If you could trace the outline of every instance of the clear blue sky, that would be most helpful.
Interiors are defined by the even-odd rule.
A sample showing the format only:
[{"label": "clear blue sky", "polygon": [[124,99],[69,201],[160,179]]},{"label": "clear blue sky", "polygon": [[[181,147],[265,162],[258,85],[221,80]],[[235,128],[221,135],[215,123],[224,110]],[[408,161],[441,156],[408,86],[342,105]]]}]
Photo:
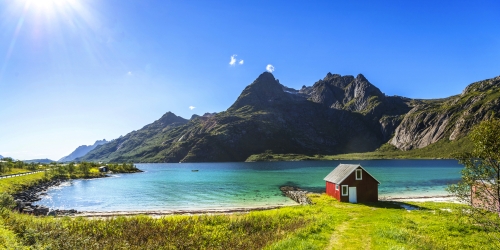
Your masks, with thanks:
[{"label": "clear blue sky", "polygon": [[[68,154],[78,146],[92,144],[99,139],[113,139],[151,123],[169,111],[188,119],[193,114],[224,111],[234,102],[243,89],[271,64],[275,67],[274,75],[284,85],[295,88],[311,85],[329,72],[345,75],[364,74],[367,79],[387,94],[418,98],[438,98],[458,94],[470,83],[500,75],[500,1],[206,1],[130,0],[0,0],[0,155],[21,159],[48,158],[56,160]],[[230,65],[232,55],[236,55],[234,65]]]}]

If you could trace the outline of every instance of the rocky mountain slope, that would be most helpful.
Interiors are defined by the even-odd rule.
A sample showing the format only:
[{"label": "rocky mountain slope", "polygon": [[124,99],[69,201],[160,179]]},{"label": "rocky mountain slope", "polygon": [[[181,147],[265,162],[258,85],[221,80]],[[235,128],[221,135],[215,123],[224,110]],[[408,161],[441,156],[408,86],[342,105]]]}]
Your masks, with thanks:
[{"label": "rocky mountain slope", "polygon": [[58,160],[60,162],[67,162],[74,161],[76,158],[81,157],[85,155],[89,152],[94,149],[98,146],[108,143],[109,142],[104,139],[102,140],[98,140],[92,145],[84,145],[80,146],[73,151],[73,152],[66,156]]},{"label": "rocky mountain slope", "polygon": [[163,117],[139,130],[130,133],[93,150],[77,160],[106,161],[162,162],[196,162],[243,161],[251,155],[266,152],[312,154],[333,154],[371,151],[388,142],[402,150],[423,147],[442,139],[455,140],[466,135],[472,126],[498,111],[498,77],[469,85],[462,95],[439,100],[417,100],[395,96],[387,96],[371,83],[361,74],[355,77],[328,73],[326,77],[310,86],[297,90],[283,86],[269,73],[265,72],[243,90],[241,94],[232,106],[224,112],[192,117],[189,121],[168,112]]},{"label": "rocky mountain slope", "polygon": [[84,156],[77,159],[78,160],[96,161],[94,160],[105,161],[120,162],[131,161],[138,162],[142,161],[149,162],[161,162],[154,157],[165,147],[165,138],[176,138],[178,134],[176,131],[177,128],[187,123],[187,120],[170,112],[166,112],[161,118],[137,131],[133,131],[124,136],[113,140],[108,143],[97,148]]},{"label": "rocky mountain slope", "polygon": [[500,109],[500,76],[477,82],[470,85],[459,95],[439,100],[427,101],[423,101],[417,105],[405,115],[402,122],[395,131],[395,135],[390,141],[391,144],[402,150],[408,150],[425,147],[440,140],[445,140],[454,141],[467,135],[474,125],[499,113]]}]

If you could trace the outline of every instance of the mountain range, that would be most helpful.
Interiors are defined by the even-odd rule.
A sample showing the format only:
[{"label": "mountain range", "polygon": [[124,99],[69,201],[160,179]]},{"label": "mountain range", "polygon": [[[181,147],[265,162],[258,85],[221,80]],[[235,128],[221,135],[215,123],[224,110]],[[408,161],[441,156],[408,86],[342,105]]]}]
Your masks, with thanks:
[{"label": "mountain range", "polygon": [[109,142],[104,139],[102,140],[98,140],[92,145],[82,145],[75,149],[73,152],[66,156],[58,160],[58,162],[67,162],[74,161],[76,158],[81,157],[85,155],[89,152],[94,149],[98,146],[108,143]]},{"label": "mountain range", "polygon": [[37,159],[27,160],[23,160],[24,163],[41,163],[48,164],[54,162],[56,162],[47,158],[44,159]]},{"label": "mountain range", "polygon": [[168,112],[159,119],[139,130],[130,133],[92,150],[76,160],[122,162],[126,161],[143,162],[205,162],[244,161],[251,155],[265,152],[311,154],[335,154],[372,151],[384,144],[389,144],[400,150],[410,150],[425,147],[439,141],[453,141],[465,137],[474,125],[495,115],[500,108],[500,76],[470,84],[461,94],[441,99],[426,100],[386,95],[359,73],[356,77],[348,75],[344,76],[329,73],[321,80],[308,87],[304,86],[299,90],[284,86],[270,73],[264,72],[252,83],[245,88],[235,102],[225,111],[215,114],[195,115],[188,120]]}]

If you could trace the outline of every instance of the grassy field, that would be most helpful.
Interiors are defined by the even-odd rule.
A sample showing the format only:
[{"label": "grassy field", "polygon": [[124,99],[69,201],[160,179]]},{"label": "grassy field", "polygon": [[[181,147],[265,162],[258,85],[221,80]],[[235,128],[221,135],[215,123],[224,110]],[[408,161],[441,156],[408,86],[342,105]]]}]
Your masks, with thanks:
[{"label": "grassy field", "polygon": [[494,249],[498,248],[489,238],[485,231],[459,216],[459,211],[465,206],[458,204],[436,203],[408,203],[419,210],[404,210],[398,203],[384,202],[369,204],[357,204],[341,203],[325,195],[311,195],[314,205],[288,207],[265,211],[256,211],[244,214],[187,216],[180,215],[168,216],[157,219],[145,216],[122,217],[102,219],[35,217],[2,210],[0,218],[0,248],[35,249],[217,249],[450,249]]},{"label": "grassy field", "polygon": [[12,194],[16,192],[20,191],[25,188],[36,184],[45,179],[46,179],[46,177],[45,173],[41,172],[39,173],[32,174],[21,176],[20,176],[9,178],[0,179],[0,193],[6,192]]}]

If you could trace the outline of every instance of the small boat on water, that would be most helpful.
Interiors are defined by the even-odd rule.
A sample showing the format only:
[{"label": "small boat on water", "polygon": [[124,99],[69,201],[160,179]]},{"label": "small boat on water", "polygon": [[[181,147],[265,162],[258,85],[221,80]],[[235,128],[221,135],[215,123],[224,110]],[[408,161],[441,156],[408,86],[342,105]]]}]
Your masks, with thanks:
[{"label": "small boat on water", "polygon": [[200,170],[190,170],[193,172],[198,172]]}]

